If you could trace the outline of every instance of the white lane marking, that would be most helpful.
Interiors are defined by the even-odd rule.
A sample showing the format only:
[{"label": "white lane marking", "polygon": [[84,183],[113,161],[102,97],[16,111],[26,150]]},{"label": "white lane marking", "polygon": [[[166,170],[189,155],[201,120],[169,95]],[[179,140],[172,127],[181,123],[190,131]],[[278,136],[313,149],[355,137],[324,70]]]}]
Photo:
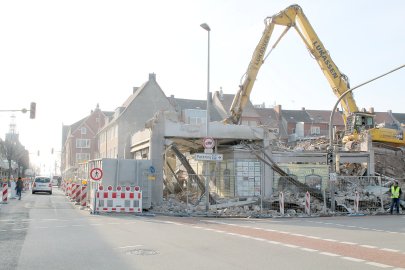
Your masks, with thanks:
[{"label": "white lane marking", "polygon": [[72,224],[74,225],[70,225],[76,227],[81,227],[85,225],[76,224]]},{"label": "white lane marking", "polygon": [[300,249],[305,251],[312,252],[317,252],[319,251],[314,249],[308,248],[302,248]]},{"label": "white lane marking", "polygon": [[69,226],[66,225],[59,225],[54,227],[61,228],[65,228]]},{"label": "white lane marking", "polygon": [[[264,228],[260,230],[271,232],[275,232],[278,233],[287,234],[300,237],[304,237],[314,239],[332,242],[337,242],[342,244],[353,245],[357,245],[361,247],[373,249],[385,250],[386,251],[400,252],[402,251],[397,251],[386,248],[380,248],[375,246],[367,245],[361,245],[357,243],[345,241],[340,241],[333,239],[323,238],[315,236],[310,236],[294,233],[282,231],[279,231],[271,229],[264,229]],[[229,223],[213,221],[209,221],[207,222],[218,224],[226,225],[230,226],[246,228],[253,229],[261,229],[256,227],[253,228],[248,226],[240,225]],[[316,223],[321,223],[325,224],[326,223],[320,222],[307,221],[307,222]],[[349,226],[344,225],[344,226],[349,227]],[[193,226],[196,227],[197,229],[197,226]]]},{"label": "white lane marking", "polygon": [[92,226],[101,226],[103,224],[89,224]]},{"label": "white lane marking", "polygon": [[304,237],[306,236],[301,234],[295,233],[290,234],[294,236]]},{"label": "white lane marking", "polygon": [[382,268],[389,268],[393,266],[378,263],[372,262],[366,262],[366,264]]},{"label": "white lane marking", "polygon": [[377,247],[376,246],[366,245],[361,245],[359,246],[372,249],[376,249]]},{"label": "white lane marking", "polygon": [[400,250],[385,248],[380,249],[384,251],[395,252],[400,252]]},{"label": "white lane marking", "polygon": [[325,238],[321,240],[332,242],[338,242],[338,241],[334,239],[329,239]]},{"label": "white lane marking", "polygon": [[281,244],[284,246],[292,248],[298,248],[300,247],[295,245],[289,244]]},{"label": "white lane marking", "polygon": [[137,247],[144,246],[142,245],[133,245],[131,246],[127,246],[117,247],[114,249],[123,249]]},{"label": "white lane marking", "polygon": [[343,259],[356,262],[363,262],[366,261],[361,259],[350,257],[342,257],[342,259]]},{"label": "white lane marking", "polygon": [[11,229],[16,231],[21,230],[25,230],[29,228],[20,228],[16,229]]},{"label": "white lane marking", "polygon": [[330,256],[336,257],[340,256],[340,255],[332,253],[326,252],[320,252],[320,254]]},{"label": "white lane marking", "polygon": [[350,245],[359,245],[357,243],[351,242],[343,241],[339,243]]},{"label": "white lane marking", "polygon": [[0,231],[5,232],[7,232],[7,230],[0,230]]},{"label": "white lane marking", "polygon": [[[128,223],[124,223],[122,224],[128,225],[138,223],[136,222],[126,222]],[[176,223],[175,225],[177,225]]]}]

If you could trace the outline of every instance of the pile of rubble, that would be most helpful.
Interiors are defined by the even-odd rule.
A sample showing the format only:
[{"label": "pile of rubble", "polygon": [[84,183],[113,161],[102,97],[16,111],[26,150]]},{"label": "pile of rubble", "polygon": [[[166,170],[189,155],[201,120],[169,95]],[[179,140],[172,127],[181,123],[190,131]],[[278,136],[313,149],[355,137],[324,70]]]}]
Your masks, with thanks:
[{"label": "pile of rubble", "polygon": [[[201,197],[196,186],[188,191],[180,187],[183,185],[180,182],[174,194],[166,194],[162,204],[158,206],[153,206],[151,212],[162,214],[186,216],[192,215],[199,216],[211,215],[225,217],[280,217],[280,204],[278,192],[273,193],[272,197],[261,200],[260,198],[221,198],[215,194],[211,194],[215,203],[211,202],[207,213],[206,209],[205,196]],[[338,181],[335,196],[337,210],[342,213],[353,213],[357,194],[359,197],[359,207],[361,212],[367,214],[377,214],[386,211],[387,207],[390,203],[389,190],[388,186],[379,186],[379,183],[372,183],[362,182],[356,177],[351,181]],[[390,151],[375,149],[375,170],[382,175],[394,176],[405,179],[405,154],[401,151]],[[285,212],[284,216],[290,217],[305,216],[305,191],[291,189],[283,190],[284,198]],[[323,136],[318,138],[299,142],[293,147],[285,145],[279,141],[273,148],[277,151],[320,151],[325,152],[329,144],[329,140]],[[351,163],[341,164],[339,175],[346,176],[361,176],[365,175],[367,169],[361,164]],[[325,201],[316,198],[311,196],[311,213],[322,215],[326,215],[330,214],[330,201]],[[350,146],[352,150],[361,145],[355,144]],[[178,180],[185,180],[187,177],[182,178],[180,176]],[[405,190],[405,183],[402,183],[403,190]],[[330,197],[329,193],[326,197]]]}]

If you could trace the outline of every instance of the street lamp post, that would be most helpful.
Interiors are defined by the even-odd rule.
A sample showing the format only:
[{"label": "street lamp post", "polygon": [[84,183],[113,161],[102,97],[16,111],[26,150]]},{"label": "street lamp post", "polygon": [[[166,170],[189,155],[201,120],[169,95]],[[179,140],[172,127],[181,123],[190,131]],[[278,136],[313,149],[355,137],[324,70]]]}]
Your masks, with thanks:
[{"label": "street lamp post", "polygon": [[[335,150],[333,147],[333,131],[332,122],[334,115],[334,114],[339,103],[346,95],[356,89],[369,83],[385,76],[404,67],[405,67],[405,65],[402,65],[392,70],[374,78],[345,91],[339,98],[332,109],[329,121],[329,144],[328,149],[334,149],[333,152],[334,157],[336,155]],[[332,181],[331,183],[331,209],[333,212],[335,208],[334,183]],[[333,158],[333,163],[332,161],[329,165],[329,171],[330,173],[334,173],[336,168],[335,162],[335,158]]]},{"label": "street lamp post", "polygon": [[[204,23],[200,25],[202,28],[208,32],[208,50],[207,71],[207,95],[206,114],[206,137],[210,136],[209,135],[210,110],[210,57],[210,33],[211,29],[207,23]],[[206,205],[206,212],[210,211],[209,210],[209,170],[208,166],[210,161],[206,161],[205,164],[205,183]]]}]

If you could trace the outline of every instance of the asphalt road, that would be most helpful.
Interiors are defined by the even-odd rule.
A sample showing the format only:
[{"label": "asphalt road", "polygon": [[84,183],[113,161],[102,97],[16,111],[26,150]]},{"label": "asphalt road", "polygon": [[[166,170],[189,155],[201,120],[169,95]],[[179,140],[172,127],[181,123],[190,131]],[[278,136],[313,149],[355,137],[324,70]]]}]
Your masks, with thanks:
[{"label": "asphalt road", "polygon": [[228,219],[197,217],[182,218],[163,216],[138,216],[126,214],[90,215],[88,211],[81,210],[70,202],[60,191],[54,189],[53,195],[24,193],[21,201],[11,200],[8,204],[0,206],[0,269],[10,270],[53,269],[170,269],[219,269],[223,270],[252,269],[405,269],[405,216],[373,216],[351,217],[255,219]]}]

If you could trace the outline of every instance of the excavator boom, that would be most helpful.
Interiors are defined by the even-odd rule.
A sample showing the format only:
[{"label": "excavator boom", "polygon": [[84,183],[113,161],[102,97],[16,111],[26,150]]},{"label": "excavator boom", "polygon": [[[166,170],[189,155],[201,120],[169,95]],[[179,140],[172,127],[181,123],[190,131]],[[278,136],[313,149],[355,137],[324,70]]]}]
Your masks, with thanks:
[{"label": "excavator boom", "polygon": [[[329,83],[335,95],[339,98],[350,88],[348,77],[340,71],[332,59],[303,12],[302,8],[298,5],[292,5],[272,16],[265,19],[265,28],[261,38],[253,53],[252,57],[247,70],[242,79],[241,83],[232,103],[230,109],[230,116],[223,122],[231,124],[239,124],[241,120],[243,110],[248,102],[257,76],[260,68],[267,57],[266,53],[273,30],[276,25],[285,26],[285,30],[272,47],[269,53],[275,48],[281,39],[289,29],[294,28],[302,39],[307,48],[317,62]],[[359,111],[353,96],[353,92],[349,92],[340,102],[344,113],[343,118],[346,128],[343,142],[350,140],[357,140],[359,133],[363,130],[369,130],[372,140],[375,141],[397,145],[405,146],[405,140],[402,129],[380,128],[375,128],[374,115]]]}]

